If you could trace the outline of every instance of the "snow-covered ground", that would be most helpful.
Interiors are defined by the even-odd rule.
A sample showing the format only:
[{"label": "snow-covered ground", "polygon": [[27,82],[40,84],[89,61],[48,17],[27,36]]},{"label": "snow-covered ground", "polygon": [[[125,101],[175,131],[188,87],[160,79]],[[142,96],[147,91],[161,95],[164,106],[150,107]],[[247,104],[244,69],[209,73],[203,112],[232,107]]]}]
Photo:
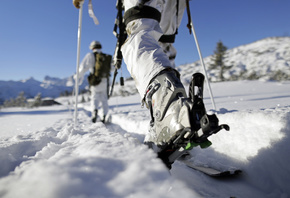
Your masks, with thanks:
[{"label": "snow-covered ground", "polygon": [[[290,168],[289,163],[290,139],[290,82],[235,81],[211,84],[221,124],[226,123],[231,126],[231,131],[222,131],[210,138],[214,145],[207,149],[194,148],[191,152],[195,164],[206,164],[218,168],[235,167],[243,169],[243,174],[235,178],[215,179],[186,167],[179,161],[175,162],[170,173],[152,151],[142,144],[149,120],[149,113],[147,109],[140,107],[140,97],[136,95],[125,97],[114,97],[109,100],[110,105],[111,123],[105,125],[100,122],[92,124],[88,115],[88,103],[80,104],[78,125],[74,128],[73,113],[66,105],[30,109],[12,108],[0,110],[0,197],[10,198],[21,197],[40,197],[57,198],[72,197],[76,198],[95,197],[117,198],[122,197],[181,197],[185,198],[202,197],[274,198],[285,198],[290,197]],[[210,99],[205,89],[205,103],[208,110],[212,108]],[[59,98],[58,101],[67,104],[67,98]]]}]

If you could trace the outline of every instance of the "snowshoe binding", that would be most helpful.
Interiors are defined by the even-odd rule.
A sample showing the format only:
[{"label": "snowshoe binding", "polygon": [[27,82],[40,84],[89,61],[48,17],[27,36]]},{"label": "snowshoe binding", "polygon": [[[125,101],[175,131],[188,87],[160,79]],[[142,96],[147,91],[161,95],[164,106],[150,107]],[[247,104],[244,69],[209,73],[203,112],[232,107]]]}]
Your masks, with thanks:
[{"label": "snowshoe binding", "polygon": [[200,146],[205,148],[211,145],[210,141],[207,138],[212,135],[223,129],[229,130],[228,125],[218,125],[218,118],[214,115],[207,115],[206,112],[203,101],[203,90],[204,76],[200,73],[193,74],[191,83],[189,89],[189,97],[188,97],[182,84],[180,81],[178,71],[171,69],[166,69],[153,79],[149,85],[143,101],[150,110],[151,116],[150,128],[149,132],[146,136],[144,142],[157,153],[159,158],[162,159],[166,166],[170,169],[173,162],[188,150],[189,150],[196,146]]}]

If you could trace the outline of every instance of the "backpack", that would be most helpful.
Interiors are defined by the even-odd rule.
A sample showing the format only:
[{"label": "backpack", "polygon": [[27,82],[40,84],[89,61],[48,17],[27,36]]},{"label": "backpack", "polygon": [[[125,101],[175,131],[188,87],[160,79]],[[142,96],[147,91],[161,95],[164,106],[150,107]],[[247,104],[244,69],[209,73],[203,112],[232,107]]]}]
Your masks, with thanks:
[{"label": "backpack", "polygon": [[104,77],[108,78],[110,75],[111,66],[112,56],[107,54],[94,52],[95,57],[95,61],[94,72],[89,74],[88,79],[88,81],[90,85],[95,86],[99,84]]}]

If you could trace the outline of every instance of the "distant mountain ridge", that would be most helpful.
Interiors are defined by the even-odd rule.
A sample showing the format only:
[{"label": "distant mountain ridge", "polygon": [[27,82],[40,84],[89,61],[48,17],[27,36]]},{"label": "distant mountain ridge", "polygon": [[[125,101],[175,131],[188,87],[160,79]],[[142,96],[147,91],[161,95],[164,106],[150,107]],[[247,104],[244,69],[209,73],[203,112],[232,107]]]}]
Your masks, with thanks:
[{"label": "distant mountain ridge", "polygon": [[[42,82],[36,80],[32,77],[28,79],[24,80],[16,81],[0,81],[0,106],[4,101],[8,99],[17,97],[20,92],[24,92],[24,95],[28,98],[34,98],[40,92],[42,97],[54,97],[52,98],[58,97],[63,93],[69,93],[73,91],[74,85],[73,77],[71,76],[67,78],[63,78],[63,79],[46,76]],[[88,83],[84,81],[84,83],[80,86],[80,90],[85,88],[88,84]]]},{"label": "distant mountain ridge", "polygon": [[[282,80],[290,80],[290,37],[270,37],[255,42],[230,49],[228,49],[226,53],[225,64],[232,67],[224,73],[224,78],[227,80],[244,80],[248,79],[275,80],[281,81]],[[22,90],[27,98],[34,98],[38,93],[42,93],[42,97],[58,97],[61,93],[73,91],[74,81],[72,76],[63,79],[46,76],[42,82],[38,81],[33,78],[19,81],[0,81],[0,105],[7,99],[13,98],[17,97]],[[178,66],[177,69],[181,74],[181,78],[184,83],[189,83],[191,79],[191,75],[196,72],[204,72],[199,61]],[[204,58],[204,62],[208,71],[208,76],[212,82],[219,81],[219,69],[209,69],[212,62],[213,55]],[[131,83],[128,82],[126,87],[126,81],[125,86],[121,91],[116,89],[114,91],[114,95],[119,94],[118,92],[125,95],[136,93],[135,86]],[[89,85],[85,79],[83,83],[80,87],[80,91]]]}]

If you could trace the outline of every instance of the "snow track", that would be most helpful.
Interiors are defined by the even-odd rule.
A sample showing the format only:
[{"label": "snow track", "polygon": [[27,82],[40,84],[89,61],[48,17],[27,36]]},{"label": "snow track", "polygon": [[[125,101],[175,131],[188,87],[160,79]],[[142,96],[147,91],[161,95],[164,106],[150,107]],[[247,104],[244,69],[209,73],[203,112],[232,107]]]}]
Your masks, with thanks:
[{"label": "snow track", "polygon": [[[7,168],[3,171],[2,176],[7,176],[0,180],[0,195],[7,197],[17,197],[29,194],[29,197],[38,197],[41,193],[42,197],[70,197],[74,196],[87,197],[126,197],[128,194],[134,197],[146,197],[166,194],[166,197],[175,197],[181,194],[195,194],[191,190],[184,188],[182,183],[172,180],[169,173],[164,167],[160,160],[156,158],[154,153],[145,146],[139,143],[137,139],[132,137],[123,130],[119,133],[108,129],[121,129],[117,125],[112,124],[107,127],[102,123],[91,124],[89,119],[84,113],[80,113],[79,129],[73,129],[71,120],[64,120],[56,125],[55,128],[48,128],[41,133],[38,132],[13,142],[13,138],[6,140],[6,150],[1,150],[2,162],[10,158],[11,162],[6,165]],[[168,194],[171,185],[182,187],[182,192],[175,188]],[[8,156],[2,155],[9,152]],[[23,153],[18,151],[23,149]]]},{"label": "snow track", "polygon": [[[196,165],[207,165],[222,169],[233,167],[241,168],[244,172],[240,177],[229,179],[214,179],[186,167],[177,161],[174,165],[170,173],[152,151],[142,144],[149,122],[149,114],[147,110],[140,108],[140,99],[137,95],[124,98],[119,97],[110,99],[110,108],[112,123],[105,125],[99,121],[93,125],[85,111],[80,111],[78,128],[74,128],[72,118],[67,110],[58,111],[60,107],[50,107],[53,113],[39,109],[44,120],[36,119],[35,123],[33,117],[40,118],[34,109],[30,115],[28,110],[11,109],[1,110],[0,115],[0,125],[5,127],[1,128],[0,147],[0,197],[6,198],[23,197],[37,197],[52,198],[75,197],[79,198],[96,197],[116,198],[127,197],[207,197],[232,197],[245,198],[252,197],[263,198],[290,197],[290,190],[288,186],[290,182],[289,154],[290,150],[290,107],[288,103],[290,96],[285,95],[290,89],[290,84],[251,82],[242,83],[234,82],[228,84],[227,89],[229,97],[222,97],[225,84],[214,84],[215,90],[222,95],[217,95],[217,104],[232,110],[220,109],[218,115],[221,124],[226,122],[231,128],[230,132],[222,131],[210,138],[214,145],[207,149],[195,148],[190,152]],[[9,123],[17,123],[17,135],[5,133],[8,128],[13,131],[16,127],[12,125],[5,125],[9,116]],[[51,121],[62,112],[63,117],[52,125]],[[27,125],[42,126],[39,130],[34,131]],[[259,87],[253,93],[249,93],[252,87]],[[205,103],[209,104],[209,99],[205,97]],[[240,94],[236,93],[239,88]]]}]

